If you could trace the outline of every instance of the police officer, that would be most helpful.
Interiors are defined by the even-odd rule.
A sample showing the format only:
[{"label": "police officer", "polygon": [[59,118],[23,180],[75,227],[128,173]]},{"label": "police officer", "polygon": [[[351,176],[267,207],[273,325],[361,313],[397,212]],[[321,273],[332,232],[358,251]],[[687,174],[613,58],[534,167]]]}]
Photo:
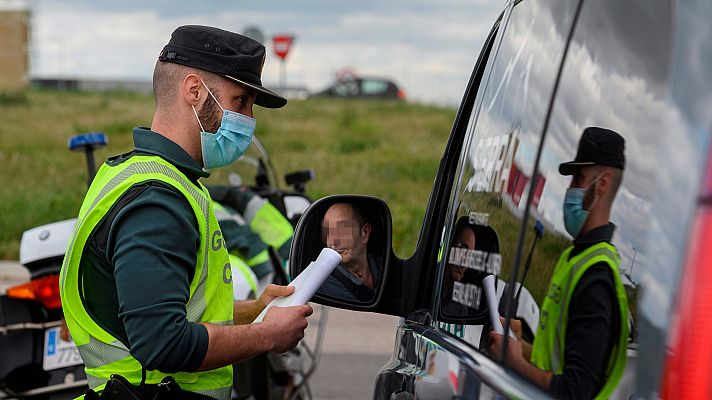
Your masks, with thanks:
[{"label": "police officer", "polygon": [[[541,311],[538,329],[532,346],[511,339],[508,347],[507,364],[558,398],[608,398],[616,388],[625,367],[628,332],[628,306],[625,292],[619,276],[620,259],[616,249],[611,242],[615,226],[609,222],[612,204],[621,182],[625,163],[623,138],[611,130],[595,127],[585,128],[581,138],[575,160],[560,164],[559,171],[562,175],[572,175],[572,180],[564,200],[564,226],[574,239],[573,244],[562,253],[556,266]],[[492,342],[491,351],[496,355],[501,353],[502,336],[493,332],[489,335]],[[520,326],[513,320],[513,330]]]},{"label": "police officer", "polygon": [[90,388],[99,393],[115,373],[146,393],[170,375],[181,390],[200,396],[229,400],[233,379],[232,364],[267,351],[283,352],[294,347],[303,336],[311,310],[308,305],[270,309],[262,323],[249,324],[274,297],[288,295],[294,289],[271,285],[258,300],[233,303],[232,277],[227,250],[206,188],[199,182],[212,170],[229,164],[241,156],[250,144],[255,125],[252,111],[253,103],[270,109],[285,106],[286,99],[262,87],[261,76],[266,50],[260,43],[238,34],[206,26],[184,26],[177,28],[159,56],[153,78],[156,108],[150,128],[134,128],[134,151],[111,158],[99,169],[80,210],[76,227],[63,264],[60,285],[65,321],[83,359]]}]

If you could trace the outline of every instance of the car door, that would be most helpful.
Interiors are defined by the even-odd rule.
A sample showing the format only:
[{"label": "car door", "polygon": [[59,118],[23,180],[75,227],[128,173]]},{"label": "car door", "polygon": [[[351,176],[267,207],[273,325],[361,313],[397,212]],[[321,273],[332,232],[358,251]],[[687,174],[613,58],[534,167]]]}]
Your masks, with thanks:
[{"label": "car door", "polygon": [[482,282],[485,275],[495,276],[495,301],[502,297],[506,280],[522,261],[522,231],[529,203],[537,203],[544,182],[535,175],[535,165],[548,108],[567,40],[572,30],[578,6],[578,2],[529,0],[510,4],[494,39],[493,49],[479,66],[483,77],[477,90],[470,90],[474,105],[469,112],[460,114],[466,126],[460,151],[445,156],[457,158],[455,180],[449,190],[449,201],[442,220],[426,221],[430,229],[440,230],[442,238],[432,271],[437,271],[430,283],[434,289],[429,307],[415,312],[405,319],[398,332],[399,344],[393,359],[379,374],[375,398],[388,398],[389,394],[411,395],[417,398],[487,398],[497,393],[512,397],[534,397],[542,395],[540,391],[502,366],[497,357],[487,354],[487,345],[481,334],[490,328],[489,312]]},{"label": "car door", "polygon": [[[687,243],[695,235],[687,230],[693,225],[695,212],[694,203],[699,191],[710,141],[709,126],[709,98],[709,68],[694,68],[703,57],[702,36],[690,33],[697,26],[686,19],[695,14],[696,3],[659,0],[597,0],[584,3],[561,75],[561,84],[554,102],[539,167],[546,179],[546,186],[532,214],[546,225],[545,237],[570,237],[565,230],[561,204],[570,180],[558,173],[558,164],[574,159],[579,138],[586,127],[595,126],[616,131],[625,141],[625,165],[612,205],[609,219],[614,225],[612,244],[620,257],[619,274],[629,301],[629,335],[626,366],[612,399],[630,398],[634,394],[643,398],[658,397],[662,359],[673,352],[666,339],[675,321],[674,301],[682,275]],[[540,269],[534,261],[524,286],[530,288],[530,282],[549,279],[551,273]],[[534,252],[536,258],[556,258],[555,254],[546,254],[542,241]],[[672,397],[685,398],[691,397],[677,388]],[[693,365],[685,365],[684,376],[692,376]],[[593,368],[591,359],[586,359],[586,368]],[[700,16],[709,14],[697,8]],[[690,289],[682,286],[680,294]]]},{"label": "car door", "polygon": [[[534,145],[521,136],[511,151],[512,136],[497,140],[488,138],[498,133],[497,125],[486,123],[490,109],[481,108],[472,140],[486,143],[469,159],[475,172],[463,171],[475,190],[462,189],[463,177],[452,205],[459,211],[446,220],[451,226],[444,236],[450,240],[441,263],[440,297],[434,324],[467,346],[486,353],[489,321],[476,319],[487,311],[476,300],[485,289],[477,285],[478,273],[494,273],[501,257],[500,284],[512,290],[496,287],[498,313],[516,317],[522,322],[525,339],[531,342],[538,325],[547,324],[547,315],[540,311],[544,297],[557,295],[547,291],[558,258],[574,239],[565,226],[562,211],[563,198],[572,179],[559,173],[558,164],[574,159],[582,132],[589,126],[601,127],[618,132],[625,140],[625,168],[616,189],[609,220],[615,223],[611,242],[620,258],[618,279],[623,283],[629,305],[627,363],[612,399],[630,398],[637,392],[654,397],[664,348],[658,335],[670,322],[671,294],[676,286],[688,227],[695,213],[691,205],[697,192],[709,142],[708,131],[693,127],[697,104],[676,85],[694,75],[687,63],[685,39],[675,36],[675,17],[681,15],[669,1],[630,1],[600,0],[581,3],[562,63],[549,68],[558,69],[556,90],[547,102]],[[504,222],[524,201],[515,241],[509,238]],[[535,53],[529,78],[538,85],[549,85],[547,75],[537,75],[538,61]],[[515,6],[504,38],[516,29],[516,13],[527,1]],[[462,249],[469,244],[462,232],[471,229],[476,240],[471,253]],[[588,356],[580,361],[582,368],[596,368]],[[640,346],[637,339],[636,313],[640,311]],[[579,398],[584,396],[567,387],[567,397]],[[468,268],[464,274],[456,269],[464,264]],[[496,374],[506,376],[497,363]],[[503,111],[513,104],[504,100]],[[501,49],[495,64],[505,54]],[[528,164],[526,154],[535,159]],[[585,346],[592,343],[582,336]],[[609,332],[597,331],[599,337]],[[517,76],[515,64],[512,75]]]}]

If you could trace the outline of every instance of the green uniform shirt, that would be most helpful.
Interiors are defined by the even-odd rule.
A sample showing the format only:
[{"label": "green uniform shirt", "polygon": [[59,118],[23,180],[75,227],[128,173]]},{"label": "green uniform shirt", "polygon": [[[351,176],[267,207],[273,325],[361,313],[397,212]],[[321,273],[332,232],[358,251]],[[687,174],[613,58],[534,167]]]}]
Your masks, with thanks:
[{"label": "green uniform shirt", "polygon": [[[130,349],[132,356],[150,370],[156,369],[165,372],[196,371],[207,353],[208,335],[204,326],[186,321],[185,305],[190,297],[189,287],[194,275],[200,235],[195,215],[186,198],[175,189],[159,181],[136,186],[126,192],[91,235],[81,262],[91,262],[95,267],[82,269],[85,292],[83,296],[85,307],[100,326],[123,342]],[[192,157],[174,142],[146,128],[135,128],[133,132],[135,148],[132,152],[109,159],[107,163],[120,163],[135,155],[157,155],[175,166],[191,180],[209,176]]]}]

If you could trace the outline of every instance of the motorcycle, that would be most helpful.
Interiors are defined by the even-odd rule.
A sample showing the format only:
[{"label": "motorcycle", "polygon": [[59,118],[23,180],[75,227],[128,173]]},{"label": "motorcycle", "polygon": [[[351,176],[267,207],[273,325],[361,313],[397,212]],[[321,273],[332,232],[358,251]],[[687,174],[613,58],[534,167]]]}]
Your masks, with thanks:
[{"label": "motorcycle", "polygon": [[[67,338],[63,320],[59,290],[59,274],[65,252],[77,219],[70,219],[35,227],[24,232],[20,246],[20,264],[29,271],[30,280],[0,293],[0,399],[37,399],[56,400],[71,399],[84,393],[88,387],[81,358],[71,338]],[[264,355],[236,366],[241,373],[237,376],[233,398],[238,399],[311,398],[307,382],[318,364],[327,313],[323,310],[313,350],[304,340],[296,349],[282,355]],[[228,191],[250,192],[270,202],[293,227],[312,201],[305,194],[306,183],[315,177],[313,171],[305,170],[285,175],[285,180],[292,190],[281,190],[278,185],[277,174],[264,147],[256,137],[247,152],[230,171],[222,171],[208,183],[212,188],[221,187]],[[286,254],[280,254],[275,248],[267,247],[272,270],[260,275],[233,264],[235,300],[255,299],[269,283],[285,284],[289,282]],[[69,141],[69,150],[83,152],[86,158],[89,184],[96,173],[94,151],[106,145],[108,140],[102,132],[72,136]],[[226,218],[246,221],[244,216],[229,207]],[[242,177],[254,172],[254,184],[244,184]],[[213,185],[226,172],[228,185]],[[241,259],[237,253],[233,258],[238,265]]]},{"label": "motorcycle", "polygon": [[[86,392],[87,383],[81,358],[73,342],[62,339],[63,319],[59,289],[59,275],[66,248],[73,232],[76,219],[70,219],[36,227],[24,232],[20,244],[20,263],[29,271],[30,281],[7,289],[0,297],[0,354],[0,399],[71,399]],[[107,142],[106,135],[95,133],[75,136],[69,139],[69,150],[83,151],[86,156],[90,182],[96,172],[93,154],[95,149],[105,146]]]}]

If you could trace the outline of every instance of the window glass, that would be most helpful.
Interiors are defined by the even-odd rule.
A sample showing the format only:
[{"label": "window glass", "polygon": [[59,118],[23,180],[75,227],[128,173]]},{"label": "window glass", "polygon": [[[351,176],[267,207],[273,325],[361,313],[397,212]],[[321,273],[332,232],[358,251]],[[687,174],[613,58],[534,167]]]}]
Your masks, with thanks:
[{"label": "window glass", "polygon": [[361,88],[362,94],[367,95],[375,95],[383,93],[386,91],[388,85],[387,82],[378,80],[363,80]]},{"label": "window glass", "polygon": [[537,204],[547,181],[533,178],[534,164],[549,98],[566,36],[572,22],[575,5],[567,1],[542,1],[530,0],[514,6],[494,61],[489,67],[491,72],[481,99],[470,118],[468,134],[458,166],[458,182],[451,199],[451,208],[445,233],[441,265],[439,326],[476,347],[480,347],[481,332],[490,322],[484,280],[493,282],[492,306],[497,310],[506,281],[512,269],[529,188],[533,185],[537,188],[533,202]]},{"label": "window glass", "polygon": [[354,80],[347,80],[345,81],[336,83],[334,87],[334,91],[337,95],[345,97],[357,96],[358,92],[358,83]]},{"label": "window glass", "polygon": [[[531,203],[531,216],[544,227],[539,239],[532,223],[527,226],[524,259],[531,253],[531,266],[523,285],[531,299],[520,298],[517,317],[524,318],[533,301],[540,310],[539,325],[552,324],[542,307],[545,297],[569,299],[568,305],[583,304],[591,292],[574,292],[595,280],[601,271],[586,272],[569,290],[558,285],[553,266],[573,263],[576,256],[609,241],[620,258],[617,267],[620,281],[633,319],[626,323],[630,341],[635,340],[638,293],[648,292],[642,304],[650,323],[663,327],[669,323],[671,297],[678,281],[679,256],[684,254],[685,234],[707,148],[703,133],[687,124],[684,110],[672,101],[670,89],[673,13],[667,0],[636,0],[623,3],[615,0],[585,1],[569,48],[538,168],[544,183]],[[603,329],[587,342],[586,348],[605,353],[606,345],[613,342],[621,331],[618,304],[613,298],[610,333]],[[632,394],[634,369],[627,366],[619,388],[624,399]],[[576,323],[571,323],[584,311],[568,308],[566,335],[575,335]],[[596,160],[594,165],[570,165],[571,171],[560,171],[560,164],[578,159],[582,161]],[[660,343],[644,355],[651,360],[664,356],[664,345]],[[615,132],[623,140],[621,152],[625,159],[623,166],[616,159],[617,137],[609,131]],[[576,218],[574,211],[564,212],[565,207],[573,207],[578,202],[589,215]],[[627,352],[628,366],[636,362],[638,351]],[[582,188],[580,202],[576,197],[568,188]],[[595,361],[587,358],[590,368],[596,369]],[[611,358],[606,353],[603,363]]]}]

